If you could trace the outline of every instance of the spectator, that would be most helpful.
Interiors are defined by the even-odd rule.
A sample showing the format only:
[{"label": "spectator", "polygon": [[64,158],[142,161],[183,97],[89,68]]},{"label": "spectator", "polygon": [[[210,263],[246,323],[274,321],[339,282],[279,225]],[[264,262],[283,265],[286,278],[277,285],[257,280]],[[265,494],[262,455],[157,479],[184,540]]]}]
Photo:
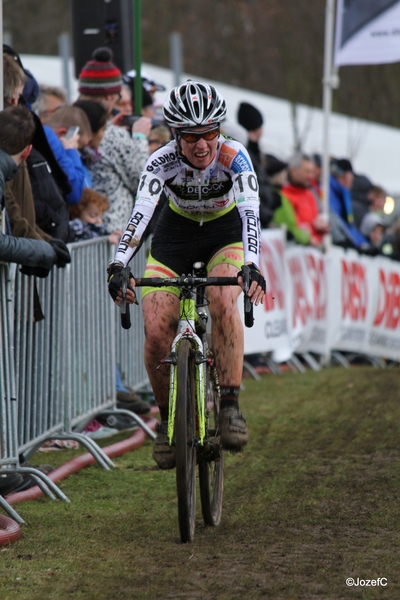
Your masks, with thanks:
[{"label": "spectator", "polygon": [[[70,213],[71,217],[70,226],[73,236],[71,240],[73,242],[90,239],[107,235],[102,220],[103,215],[108,207],[107,197],[92,189],[88,188],[84,188],[82,197],[79,203],[70,207]],[[116,231],[109,235],[109,240],[111,244],[118,245],[122,235],[122,231]]]},{"label": "spectator", "polygon": [[[145,71],[141,70],[141,75],[142,85],[145,91],[149,93],[151,98],[151,102],[154,103],[155,101],[155,93],[158,91],[165,91],[166,87],[160,83],[156,83],[152,77]],[[132,70],[123,75],[123,81],[129,85],[135,80],[136,76],[136,70]]]},{"label": "spectator", "polygon": [[17,64],[23,72],[25,81],[21,94],[24,100],[24,103],[28,105],[30,109],[32,104],[36,100],[39,93],[39,87],[35,79],[29,70],[23,68],[23,66],[19,56],[9,45],[3,43],[3,53],[9,55]]},{"label": "spectator", "polygon": [[[65,201],[65,197],[71,190],[67,177],[55,158],[49,145],[42,125],[38,117],[32,112],[33,118],[36,126],[32,143],[33,148],[27,159],[28,171],[22,162],[18,174],[13,181],[11,187],[19,192],[12,195],[7,191],[7,207],[12,227],[16,226],[14,220],[26,217],[26,213],[20,214],[19,210],[28,210],[28,218],[32,215],[33,207],[33,201],[36,215],[36,223],[42,231],[41,237],[43,232],[53,237],[68,240],[68,212]],[[3,55],[5,96],[4,103],[6,107],[26,102],[20,93],[21,83],[25,77],[21,67],[21,62],[17,53],[10,48],[10,55]],[[21,207],[20,200],[23,196],[25,200],[25,205]],[[10,202],[15,202],[17,206],[11,207]],[[26,223],[22,222],[21,227],[26,229]],[[21,189],[27,197],[21,195]],[[30,232],[23,235],[32,235]]]},{"label": "spectator", "polygon": [[384,208],[386,201],[387,193],[383,188],[379,186],[373,185],[369,190],[368,194],[369,206],[369,210],[377,213],[382,216],[384,213]]},{"label": "spectator", "polygon": [[397,219],[385,233],[381,241],[380,252],[384,255],[394,260],[400,261],[400,219]]},{"label": "spectator", "polygon": [[288,163],[282,161],[273,155],[267,153],[266,157],[267,161],[267,172],[272,186],[276,193],[280,193],[281,204],[274,212],[273,223],[278,226],[285,225],[287,233],[287,240],[293,240],[299,244],[310,245],[311,236],[309,232],[297,226],[296,217],[292,204],[282,191],[282,187],[287,184],[287,180],[288,170],[287,172]]},{"label": "spectator", "polygon": [[348,159],[335,159],[331,165],[330,190],[329,202],[332,228],[331,226],[332,239],[334,244],[366,250],[369,246],[368,242],[355,226],[352,210],[352,204],[350,192],[354,178],[353,169],[351,163]]},{"label": "spectator", "polygon": [[[66,152],[72,148],[78,151],[80,162],[80,169],[83,169],[83,183],[84,187],[92,187],[92,182],[90,174],[86,167],[82,157],[82,150],[90,143],[92,136],[91,126],[88,118],[85,112],[78,107],[74,106],[59,107],[48,119],[45,128],[47,134],[47,126],[51,128],[60,140]],[[68,130],[74,127],[78,127],[78,132],[71,137],[67,137]],[[63,164],[60,159],[60,163],[63,167],[67,173],[69,168],[69,163]],[[76,157],[74,154],[74,161]]]},{"label": "spectator", "polygon": [[351,189],[352,208],[354,219],[354,224],[357,229],[360,229],[361,223],[364,217],[370,210],[369,206],[370,202],[369,197],[369,193],[372,187],[372,183],[369,178],[364,175],[359,175],[355,174]]},{"label": "spectator", "polygon": [[90,144],[84,148],[80,151],[84,151],[89,147],[93,149],[98,150],[106,129],[109,114],[107,110],[99,103],[92,100],[78,100],[73,104],[84,111],[90,124],[91,132],[91,137]]},{"label": "spectator", "polygon": [[[17,168],[29,153],[31,147],[30,143],[34,130],[34,123],[30,112],[26,107],[16,106],[0,112],[0,196],[1,208],[4,208],[4,183],[16,176],[18,172]],[[46,276],[54,264],[61,267],[70,262],[70,256],[67,247],[59,240],[52,240],[48,243],[41,240],[22,239],[0,233],[0,255],[2,260],[22,264],[26,274],[34,274],[38,276]]]},{"label": "spectator", "polygon": [[[90,122],[85,112],[80,108],[76,106],[67,106],[65,107],[61,107],[50,116],[47,122],[49,127],[56,133],[60,140],[64,141],[65,136],[69,128],[74,127],[79,127],[79,131],[77,133],[77,145],[79,150],[90,143],[92,134]],[[46,131],[47,126],[45,126]]]},{"label": "spectator", "polygon": [[16,105],[23,90],[25,82],[25,76],[23,70],[15,60],[8,54],[3,54],[3,92],[4,104],[9,106]]},{"label": "spectator", "polygon": [[[5,189],[6,203],[11,233],[15,236],[49,241],[52,237],[42,230],[37,223],[35,208],[26,160],[30,154],[32,141],[35,129],[34,119],[27,108],[21,106],[21,110],[5,113],[10,117],[20,121],[19,127],[25,127],[27,146],[29,150],[24,153],[21,160],[15,177],[7,184]],[[13,107],[17,105],[20,94],[24,86],[25,76],[18,61],[8,54],[4,54],[3,61],[4,103],[6,107]],[[17,122],[14,122],[13,129],[9,130],[10,134],[17,128]]]},{"label": "spectator", "polygon": [[[142,103],[141,114],[146,117],[150,119],[155,119],[155,112],[154,103],[152,97],[148,91],[142,86]],[[135,80],[132,80],[130,85],[132,92],[132,113],[138,115],[139,113],[135,107]]]},{"label": "spectator", "polygon": [[322,212],[322,207],[321,200],[322,194],[321,185],[322,163],[322,158],[320,154],[314,153],[310,157],[314,167],[314,172],[313,177],[311,183],[311,190],[314,194],[317,200],[318,207],[320,212]]},{"label": "spectator", "polygon": [[282,188],[282,192],[290,201],[293,207],[296,219],[296,226],[309,234],[310,238],[310,244],[316,246],[321,245],[324,234],[328,232],[329,226],[324,215],[320,214],[316,197],[310,188],[314,175],[314,167],[312,162],[308,156],[303,154],[297,154],[290,159],[288,173],[289,183]]},{"label": "spectator", "polygon": [[90,100],[79,100],[74,105],[82,110],[87,115],[91,130],[91,136],[90,143],[79,149],[82,163],[85,174],[85,181],[88,182],[86,186],[92,188],[93,184],[89,169],[93,164],[101,158],[98,149],[101,142],[104,136],[108,118],[108,111],[100,104]]},{"label": "spectator", "polygon": [[246,102],[242,102],[239,106],[237,116],[239,124],[246,129],[248,136],[248,141],[246,147],[248,151],[258,180],[260,201],[260,221],[262,229],[268,227],[273,217],[274,211],[279,206],[280,196],[273,193],[266,170],[266,160],[259,146],[259,141],[263,132],[263,118],[259,110],[252,105]]},{"label": "spectator", "polygon": [[171,140],[171,133],[169,128],[163,125],[159,125],[152,128],[150,132],[148,141],[149,147],[149,152],[152,153],[159,148]]},{"label": "spectator", "polygon": [[369,212],[364,217],[361,224],[360,230],[362,234],[370,243],[373,248],[379,249],[381,245],[386,228],[383,220],[377,213]]},{"label": "spectator", "polygon": [[[104,224],[108,232],[124,229],[131,213],[135,198],[139,177],[148,155],[148,145],[147,138],[151,125],[150,120],[144,117],[135,122],[132,129],[132,135],[122,127],[114,124],[122,121],[122,114],[114,118],[112,123],[108,123],[104,136],[99,146],[99,159],[88,167],[92,176],[93,188],[107,196],[110,207],[104,215]],[[119,99],[122,83],[120,70],[111,62],[111,51],[107,48],[99,48],[93,54],[93,59],[84,66],[79,76],[79,84],[80,100],[94,100],[99,103],[110,113]]]},{"label": "spectator", "polygon": [[32,108],[43,124],[46,124],[48,119],[52,116],[57,109],[66,105],[67,103],[67,99],[65,91],[59,87],[51,86],[40,84],[39,89],[39,95]]},{"label": "spectator", "polygon": [[121,89],[121,98],[117,102],[113,110],[113,114],[116,114],[120,112],[126,115],[133,115],[132,98],[132,89],[127,83],[123,83]]},{"label": "spectator", "polygon": [[[66,195],[67,204],[76,204],[80,199],[83,191],[85,175],[82,166],[81,160],[77,150],[80,144],[80,135],[86,136],[86,142],[89,141],[89,128],[85,117],[80,114],[79,116],[69,107],[63,107],[58,109],[54,114],[47,119],[47,124],[43,126],[47,140],[58,163],[67,176],[72,191]],[[65,136],[63,124],[71,118],[79,119],[79,123],[72,123],[84,127],[87,131],[80,132],[68,140]],[[59,117],[59,111],[63,114]]]}]

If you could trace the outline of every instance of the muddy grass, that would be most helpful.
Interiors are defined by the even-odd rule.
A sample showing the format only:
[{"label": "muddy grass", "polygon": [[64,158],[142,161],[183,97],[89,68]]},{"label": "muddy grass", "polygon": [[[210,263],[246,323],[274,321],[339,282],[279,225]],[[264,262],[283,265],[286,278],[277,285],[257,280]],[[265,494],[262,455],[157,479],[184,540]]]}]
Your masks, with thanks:
[{"label": "muddy grass", "polygon": [[[399,554],[400,540],[399,510],[400,452],[399,369],[379,370],[359,366],[350,370],[332,369],[301,375],[264,376],[260,382],[245,380],[246,390],[242,394],[242,407],[248,418],[251,440],[247,451],[238,457],[227,457],[224,513],[219,528],[204,528],[199,505],[195,542],[186,546],[179,543],[176,508],[174,472],[162,472],[153,467],[150,443],[116,460],[119,469],[108,473],[95,466],[73,475],[60,485],[71,499],[71,505],[42,499],[15,506],[28,523],[19,542],[0,548],[0,599],[52,598],[230,600],[267,598],[278,599],[299,599],[400,598]],[[63,462],[77,453],[36,454],[33,462]],[[362,580],[366,584],[348,587],[346,579]],[[380,576],[387,585],[372,586]]]}]

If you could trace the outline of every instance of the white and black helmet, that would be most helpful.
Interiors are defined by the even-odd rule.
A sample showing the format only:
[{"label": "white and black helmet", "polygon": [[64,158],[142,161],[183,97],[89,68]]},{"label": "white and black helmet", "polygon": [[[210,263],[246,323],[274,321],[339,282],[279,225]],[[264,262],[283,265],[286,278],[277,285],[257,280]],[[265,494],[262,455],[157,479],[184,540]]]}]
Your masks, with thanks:
[{"label": "white and black helmet", "polygon": [[219,124],[225,116],[226,112],[226,105],[225,101],[214,86],[194,81],[188,80],[188,81],[172,89],[163,106],[163,111],[164,117],[169,126],[175,128],[189,128],[198,126],[215,125]]}]

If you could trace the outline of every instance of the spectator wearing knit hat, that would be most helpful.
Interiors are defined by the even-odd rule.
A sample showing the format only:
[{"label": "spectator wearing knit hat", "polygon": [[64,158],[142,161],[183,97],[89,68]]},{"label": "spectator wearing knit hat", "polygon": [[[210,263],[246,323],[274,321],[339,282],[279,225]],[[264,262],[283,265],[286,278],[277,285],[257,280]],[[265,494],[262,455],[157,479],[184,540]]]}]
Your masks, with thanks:
[{"label": "spectator wearing knit hat", "polygon": [[[109,208],[104,215],[104,224],[108,232],[119,230],[124,231],[134,204],[139,177],[148,156],[148,144],[147,137],[151,127],[151,120],[144,117],[135,122],[131,133],[121,126],[124,113],[120,113],[109,121],[98,149],[99,155],[97,160],[88,166],[92,179],[94,189],[107,196],[109,203]],[[79,76],[79,82],[78,89],[80,93],[79,100],[90,100],[98,102],[107,110],[110,117],[112,111],[119,99],[122,86],[122,78],[120,70],[113,64],[111,50],[107,48],[100,48],[94,51],[92,58],[83,68]]]},{"label": "spectator wearing knit hat", "polygon": [[266,170],[266,160],[259,146],[259,141],[263,132],[263,118],[261,112],[254,106],[246,102],[242,102],[239,106],[237,115],[238,123],[247,131],[248,137],[248,141],[246,147],[249,153],[259,185],[260,207],[260,220],[262,228],[266,228],[272,220],[274,212],[280,204],[279,195],[273,193]]}]

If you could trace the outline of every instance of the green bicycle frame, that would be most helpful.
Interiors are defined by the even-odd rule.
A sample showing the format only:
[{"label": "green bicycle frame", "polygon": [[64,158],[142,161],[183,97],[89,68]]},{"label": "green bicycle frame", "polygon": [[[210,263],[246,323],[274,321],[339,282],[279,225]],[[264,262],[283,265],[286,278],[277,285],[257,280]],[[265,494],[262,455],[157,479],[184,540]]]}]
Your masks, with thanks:
[{"label": "green bicycle frame", "polygon": [[[180,314],[178,326],[178,332],[171,347],[171,356],[176,356],[180,342],[185,338],[190,340],[192,345],[196,352],[195,371],[196,394],[199,422],[199,441],[202,446],[204,442],[206,426],[205,407],[206,400],[205,385],[205,380],[206,358],[203,351],[203,343],[196,333],[195,326],[199,318],[197,313],[194,292],[190,298],[180,298]],[[177,394],[177,376],[176,378],[177,367],[176,362],[171,362],[170,371],[169,398],[168,433],[169,444],[171,445],[173,441]]]}]

